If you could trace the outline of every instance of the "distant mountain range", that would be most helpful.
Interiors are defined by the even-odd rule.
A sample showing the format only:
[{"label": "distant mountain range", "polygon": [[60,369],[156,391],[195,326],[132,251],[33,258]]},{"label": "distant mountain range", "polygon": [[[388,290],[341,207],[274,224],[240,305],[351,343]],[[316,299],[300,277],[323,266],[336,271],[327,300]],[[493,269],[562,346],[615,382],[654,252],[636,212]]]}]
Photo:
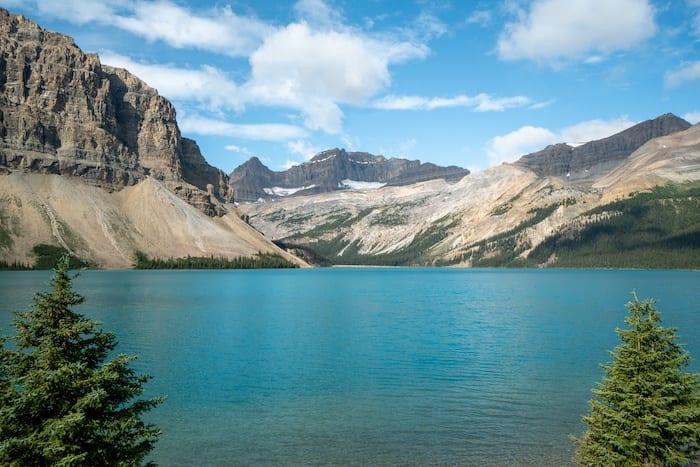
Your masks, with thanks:
[{"label": "distant mountain range", "polygon": [[27,19],[0,9],[0,265],[11,263],[33,264],[38,245],[48,245],[63,249],[97,267],[130,268],[139,254],[152,258],[253,256],[257,253],[276,253],[304,265],[296,255],[318,264],[503,266],[669,267],[700,268],[700,128],[668,113],[609,137],[577,146],[555,145],[522,157],[519,161],[471,174],[465,169],[336,149],[322,152],[309,161],[282,172],[271,171],[254,157],[229,175],[206,163],[195,142],[181,136],[172,104],[126,70],[103,66],[96,55],[82,53],[69,37],[45,30]]},{"label": "distant mountain range", "polygon": [[635,267],[700,268],[700,125],[693,126],[673,115],[667,114],[639,124],[610,137],[578,146],[556,145],[522,157],[514,164],[506,164],[466,176],[453,184],[437,180],[405,186],[343,192],[341,196],[329,193],[241,206],[254,226],[285,247],[321,264],[500,266]]},{"label": "distant mountain range", "polygon": [[405,185],[435,179],[443,179],[449,181],[456,181],[469,174],[468,170],[454,166],[442,167],[434,164],[397,158],[387,158],[363,152],[349,152],[337,148],[319,153],[309,161],[280,172],[271,171],[257,158],[252,158],[234,170],[230,175],[230,184],[233,188],[236,202],[252,202],[289,196],[315,194],[352,188],[377,188],[388,185]]}]

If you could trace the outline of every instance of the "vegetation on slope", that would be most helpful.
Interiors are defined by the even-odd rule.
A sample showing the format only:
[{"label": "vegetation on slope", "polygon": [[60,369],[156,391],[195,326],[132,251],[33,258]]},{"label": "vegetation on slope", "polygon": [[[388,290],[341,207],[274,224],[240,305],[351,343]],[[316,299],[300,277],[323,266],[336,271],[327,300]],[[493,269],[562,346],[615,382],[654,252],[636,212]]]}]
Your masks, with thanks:
[{"label": "vegetation on slope", "polygon": [[518,262],[521,254],[532,246],[525,239],[525,230],[540,223],[551,215],[563,204],[574,204],[575,200],[568,200],[529,210],[530,217],[515,227],[509,230],[470,245],[470,251],[458,258],[458,263],[469,259],[474,267],[496,267],[507,266],[514,262]]},{"label": "vegetation on slope", "polygon": [[[434,265],[427,254],[429,250],[446,237],[449,230],[455,226],[456,222],[447,216],[438,220],[431,226],[418,233],[406,247],[385,253],[375,254],[364,254],[360,252],[362,246],[358,240],[348,241],[342,233],[329,240],[321,239],[303,242],[295,241],[296,237],[287,238],[282,244],[287,248],[300,249],[307,252],[308,256],[316,260],[316,264],[324,266],[336,265],[399,266],[429,266]],[[367,213],[361,212],[360,214],[363,218]]]},{"label": "vegetation on slope", "polygon": [[700,182],[680,185],[672,184],[654,188],[651,192],[637,193],[627,198],[594,209],[582,215],[582,219],[593,219],[563,230],[548,238],[531,252],[525,263],[512,262],[508,265],[520,265],[535,266],[556,257],[553,265],[559,267],[647,268],[700,269]]},{"label": "vegetation on slope", "polygon": [[16,261],[10,262],[0,261],[0,270],[48,270],[53,269],[61,257],[67,257],[69,261],[69,267],[72,269],[80,269],[93,267],[90,263],[83,260],[74,255],[71,255],[65,248],[53,245],[43,244],[38,244],[33,247],[32,251],[36,258],[34,265],[26,264]]},{"label": "vegetation on slope", "polygon": [[135,269],[261,269],[284,268],[298,268],[299,266],[276,253],[263,253],[259,252],[255,255],[251,257],[238,257],[233,259],[209,257],[195,257],[189,256],[181,258],[172,258],[166,259],[150,258],[142,252],[138,251],[135,254]]}]

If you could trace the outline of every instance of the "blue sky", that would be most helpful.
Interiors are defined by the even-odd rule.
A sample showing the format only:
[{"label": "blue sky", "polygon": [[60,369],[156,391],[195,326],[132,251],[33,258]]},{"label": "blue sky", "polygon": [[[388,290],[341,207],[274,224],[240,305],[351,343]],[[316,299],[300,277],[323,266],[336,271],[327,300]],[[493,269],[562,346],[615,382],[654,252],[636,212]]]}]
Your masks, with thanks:
[{"label": "blue sky", "polygon": [[147,0],[4,0],[3,6],[14,13],[21,13],[47,28],[70,35],[85,52],[97,52],[105,64],[127,68],[175,104],[182,134],[196,140],[209,163],[229,172],[252,156],[258,156],[270,169],[279,170],[304,161],[320,151],[335,147],[481,170],[557,142],[582,142],[607,136],[633,124],[671,111],[693,123],[700,121],[700,0],[505,0],[501,1],[437,0],[302,0],[296,1],[232,0],[213,1]]}]

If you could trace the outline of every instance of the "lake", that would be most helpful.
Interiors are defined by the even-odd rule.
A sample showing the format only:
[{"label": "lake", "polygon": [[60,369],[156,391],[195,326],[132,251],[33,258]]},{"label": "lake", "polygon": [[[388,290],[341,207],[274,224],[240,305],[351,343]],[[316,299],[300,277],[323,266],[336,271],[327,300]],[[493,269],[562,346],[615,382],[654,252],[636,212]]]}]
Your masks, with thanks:
[{"label": "lake", "polygon": [[[640,298],[654,297],[667,325],[679,327],[679,339],[695,358],[700,358],[700,273],[687,271],[527,270],[334,268],[326,269],[229,271],[84,271],[73,285],[87,300],[78,310],[117,335],[120,351],[138,355],[136,369],[154,376],[147,386],[148,395],[167,395],[167,400],[148,415],[164,432],[151,457],[161,465],[395,465],[399,464],[480,465],[561,465],[569,463],[574,450],[568,435],[580,435],[584,428],[579,418],[587,411],[592,389],[603,375],[600,364],[611,361],[607,352],[620,343],[614,328],[624,326],[625,306],[635,289]],[[49,272],[0,272],[0,328],[8,335],[13,310],[27,310],[35,291],[48,289]]]}]

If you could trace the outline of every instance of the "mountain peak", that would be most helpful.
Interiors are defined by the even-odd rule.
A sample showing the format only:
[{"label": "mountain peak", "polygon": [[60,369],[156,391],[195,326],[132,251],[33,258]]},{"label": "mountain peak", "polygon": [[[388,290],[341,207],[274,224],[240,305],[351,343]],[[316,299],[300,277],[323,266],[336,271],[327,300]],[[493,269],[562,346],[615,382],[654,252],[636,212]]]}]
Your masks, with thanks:
[{"label": "mountain peak", "polygon": [[565,177],[569,179],[589,179],[611,170],[636,150],[651,139],[667,135],[688,129],[691,125],[683,119],[671,113],[666,113],[655,118],[639,123],[616,134],[602,139],[593,141],[574,147],[564,143],[551,145],[540,151],[522,156],[515,164],[526,167],[534,171],[538,176],[550,176]]},{"label": "mountain peak", "polygon": [[0,42],[2,75],[0,79],[0,168],[4,171],[14,171],[48,173],[79,177],[95,185],[112,190],[119,190],[150,177],[177,186],[188,201],[193,197],[192,191],[200,190],[203,197],[212,195],[223,201],[230,201],[231,195],[226,174],[207,164],[195,142],[181,137],[173,105],[143,81],[126,70],[102,65],[97,55],[83,53],[70,37],[46,30],[26,18],[0,9]]},{"label": "mountain peak", "polygon": [[348,152],[340,147],[318,153],[308,161],[281,172],[275,172],[262,165],[256,165],[249,161],[235,169],[230,176],[230,183],[234,190],[235,199],[244,202],[250,202],[282,196],[319,193],[362,186],[375,188],[387,185],[405,185],[438,178],[456,182],[470,172],[460,167],[440,167],[432,164],[395,158],[389,159],[363,152]]}]

